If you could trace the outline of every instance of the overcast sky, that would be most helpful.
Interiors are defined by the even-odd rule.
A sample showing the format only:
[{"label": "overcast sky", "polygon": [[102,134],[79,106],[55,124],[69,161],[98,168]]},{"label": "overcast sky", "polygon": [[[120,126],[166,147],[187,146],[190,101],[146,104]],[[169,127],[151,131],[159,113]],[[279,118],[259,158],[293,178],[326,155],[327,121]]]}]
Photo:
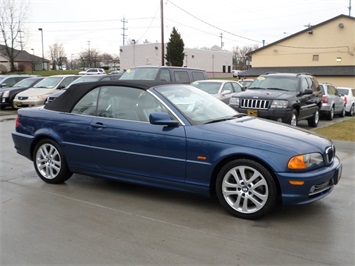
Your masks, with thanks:
[{"label": "overcast sky", "polygon": [[[164,0],[163,4],[164,18],[164,41],[168,42],[173,26],[177,29],[185,44],[185,48],[196,48],[211,47],[215,45],[221,46],[221,33],[224,49],[232,51],[233,47],[253,46],[257,43],[261,48],[263,39],[268,44],[305,29],[305,25],[314,25],[342,14],[349,15],[349,0],[208,0]],[[146,41],[152,43],[161,42],[161,17],[160,0],[15,0],[22,3],[27,2],[29,6],[24,32],[27,33],[27,39],[23,38],[25,49],[30,53],[33,48],[36,55],[41,56],[42,51],[41,34],[38,28],[43,28],[45,57],[48,57],[49,46],[55,43],[63,44],[67,58],[77,58],[79,53],[89,48],[94,49],[101,53],[106,52],[112,54],[119,55],[120,46],[123,45],[123,20],[128,22],[125,24],[126,32],[125,43],[129,44],[130,40],[134,39],[140,44]],[[352,17],[355,9],[352,6]]]}]

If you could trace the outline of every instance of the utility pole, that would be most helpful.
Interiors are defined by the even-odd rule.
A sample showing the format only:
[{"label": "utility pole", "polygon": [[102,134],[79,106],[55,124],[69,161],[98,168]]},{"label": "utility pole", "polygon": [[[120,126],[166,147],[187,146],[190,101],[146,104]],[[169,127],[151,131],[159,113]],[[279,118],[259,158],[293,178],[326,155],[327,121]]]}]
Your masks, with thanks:
[{"label": "utility pole", "polygon": [[349,16],[351,16],[351,0],[349,0],[349,8],[348,6],[349,12]]},{"label": "utility pole", "polygon": [[223,49],[223,33],[220,34],[221,42],[221,49]]},{"label": "utility pole", "polygon": [[88,67],[91,67],[91,60],[90,45],[90,41],[87,41],[88,45]]},{"label": "utility pole", "polygon": [[123,16],[123,20],[120,21],[123,23],[123,27],[121,29],[123,30],[123,34],[121,34],[123,37],[123,45],[125,45],[125,38],[127,35],[125,33],[126,29],[127,30],[129,29],[125,27],[125,24],[129,22],[128,21],[127,22]]},{"label": "utility pole", "polygon": [[165,54],[164,47],[164,25],[163,8],[163,0],[161,0],[161,51],[162,49],[161,56],[161,65],[163,66],[165,65],[164,60],[164,52]]}]

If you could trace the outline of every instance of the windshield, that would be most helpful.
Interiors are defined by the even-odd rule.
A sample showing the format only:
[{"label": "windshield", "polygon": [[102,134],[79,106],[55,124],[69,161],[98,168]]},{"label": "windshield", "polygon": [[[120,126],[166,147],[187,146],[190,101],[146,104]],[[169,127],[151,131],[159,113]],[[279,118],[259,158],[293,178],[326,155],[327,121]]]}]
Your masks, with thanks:
[{"label": "windshield", "polygon": [[170,86],[160,86],[155,89],[162,95],[178,109],[190,123],[194,125],[199,124],[203,124],[212,122],[217,121],[225,120],[234,118],[239,113],[221,101],[205,92],[201,90],[190,85],[172,85]]},{"label": "windshield", "polygon": [[63,77],[47,77],[35,85],[34,88],[41,88],[52,89],[54,88],[61,82],[62,78]]},{"label": "windshield", "polygon": [[282,90],[296,92],[298,91],[299,83],[299,79],[295,77],[272,76],[271,76],[261,76],[254,80],[253,83],[248,87],[248,91],[250,89],[259,89],[278,90]]},{"label": "windshield", "polygon": [[159,68],[155,68],[146,67],[142,68],[135,68],[127,69],[122,75],[120,79],[121,80],[154,80],[156,79]]},{"label": "windshield", "polygon": [[198,88],[210,94],[218,94],[219,90],[220,90],[221,84],[220,82],[193,82],[192,84],[193,86]]},{"label": "windshield", "polygon": [[32,86],[32,84],[38,79],[25,78],[27,79],[24,79],[16,83],[14,86],[18,86],[25,87]]}]

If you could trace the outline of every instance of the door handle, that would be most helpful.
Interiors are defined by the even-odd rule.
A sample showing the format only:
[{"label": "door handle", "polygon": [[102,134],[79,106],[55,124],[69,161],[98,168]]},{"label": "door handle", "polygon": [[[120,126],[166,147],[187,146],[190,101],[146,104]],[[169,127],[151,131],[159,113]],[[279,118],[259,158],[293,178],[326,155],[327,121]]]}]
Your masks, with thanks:
[{"label": "door handle", "polygon": [[101,122],[97,122],[95,123],[91,123],[91,126],[95,128],[105,128],[106,126]]}]

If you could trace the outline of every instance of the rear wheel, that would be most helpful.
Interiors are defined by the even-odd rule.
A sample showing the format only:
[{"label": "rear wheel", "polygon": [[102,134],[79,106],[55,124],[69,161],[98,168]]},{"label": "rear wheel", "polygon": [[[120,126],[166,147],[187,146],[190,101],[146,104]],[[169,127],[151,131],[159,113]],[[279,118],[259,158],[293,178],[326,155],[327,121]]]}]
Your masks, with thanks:
[{"label": "rear wheel", "polygon": [[339,115],[341,117],[345,117],[346,111],[346,107],[344,104],[342,111]]},{"label": "rear wheel", "polygon": [[69,179],[72,174],[68,168],[64,154],[60,146],[54,141],[50,139],[44,139],[38,142],[34,150],[33,157],[33,161],[35,169],[40,178],[44,181],[48,183],[57,184],[62,183]]},{"label": "rear wheel", "polygon": [[237,217],[247,219],[255,219],[259,218],[270,211],[276,204],[277,191],[275,182],[270,172],[263,166],[257,162],[249,159],[236,159],[226,164],[218,174],[216,181],[216,191],[217,197],[220,203],[228,212]]},{"label": "rear wheel", "polygon": [[334,116],[334,108],[333,105],[327,115],[327,119],[329,120],[333,120]]},{"label": "rear wheel", "polygon": [[313,115],[312,117],[307,120],[308,121],[308,125],[311,127],[317,127],[319,122],[319,110],[317,109]]},{"label": "rear wheel", "polygon": [[354,116],[354,104],[350,107],[350,111],[348,113],[349,116]]}]

